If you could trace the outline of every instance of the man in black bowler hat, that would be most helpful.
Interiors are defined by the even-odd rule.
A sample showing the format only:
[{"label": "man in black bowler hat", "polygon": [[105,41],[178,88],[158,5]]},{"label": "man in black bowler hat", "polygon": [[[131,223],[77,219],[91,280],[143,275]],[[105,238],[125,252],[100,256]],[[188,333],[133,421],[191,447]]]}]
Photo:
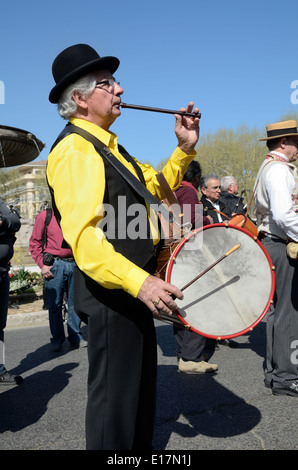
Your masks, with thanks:
[{"label": "man in black bowler hat", "polygon": [[[53,146],[48,159],[47,175],[56,216],[61,225],[65,242],[71,247],[75,260],[75,309],[78,315],[88,323],[88,352],[89,364],[86,433],[87,449],[132,450],[151,449],[154,423],[157,355],[153,315],[161,312],[169,314],[178,307],[170,294],[181,300],[182,294],[178,288],[155,277],[155,247],[160,239],[155,213],[151,211],[143,196],[123,176],[127,170],[130,177],[142,183],[159,201],[163,197],[156,176],[157,172],[150,166],[142,164],[128,154],[117,142],[117,137],[109,128],[121,114],[120,105],[123,90],[113,75],[120,64],[116,57],[100,57],[94,49],[84,43],[65,48],[54,60],[52,70],[56,84],[50,93],[50,102],[57,103],[60,115],[69,121]],[[194,149],[199,137],[199,118],[176,115],[175,130],[178,144],[163,172],[173,191],[178,188],[185,170],[196,154]],[[191,112],[194,105],[191,101],[185,111]],[[143,236],[132,229],[138,226]],[[136,206],[139,210],[131,215]]]}]

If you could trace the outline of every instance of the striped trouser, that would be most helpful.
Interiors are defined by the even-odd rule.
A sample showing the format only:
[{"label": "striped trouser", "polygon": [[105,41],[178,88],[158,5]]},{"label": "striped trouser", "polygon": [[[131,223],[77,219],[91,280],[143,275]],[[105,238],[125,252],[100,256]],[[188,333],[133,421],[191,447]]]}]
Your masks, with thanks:
[{"label": "striped trouser", "polygon": [[282,388],[288,385],[294,380],[298,379],[298,287],[298,260],[293,260],[288,257],[286,251],[286,243],[281,240],[268,237],[266,237],[261,241],[268,252],[275,267],[276,286],[273,305],[267,314],[267,322],[266,333],[267,337],[265,371],[265,379],[272,382],[273,386],[277,388]]}]

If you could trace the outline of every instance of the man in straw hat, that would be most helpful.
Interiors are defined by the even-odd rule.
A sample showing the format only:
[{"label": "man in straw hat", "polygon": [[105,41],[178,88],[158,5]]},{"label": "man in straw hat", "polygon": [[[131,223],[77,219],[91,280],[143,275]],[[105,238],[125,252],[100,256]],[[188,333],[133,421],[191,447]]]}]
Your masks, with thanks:
[{"label": "man in straw hat", "polygon": [[[130,156],[117,142],[117,137],[109,128],[121,114],[120,105],[123,90],[113,75],[120,63],[116,57],[100,57],[94,49],[84,43],[69,47],[61,52],[54,61],[52,69],[56,83],[49,96],[51,103],[58,103],[59,114],[70,122],[54,145],[48,159],[47,177],[52,195],[54,209],[61,226],[65,240],[72,249],[76,263],[75,274],[75,309],[80,317],[88,320],[88,348],[89,366],[86,429],[87,449],[151,449],[154,422],[157,354],[153,314],[163,313],[170,314],[177,306],[170,294],[181,300],[182,294],[178,288],[153,276],[155,266],[154,245],[158,243],[159,235],[149,213],[144,198],[127,183],[111,161],[119,163],[139,180],[160,200],[162,195],[156,176],[157,172],[150,166],[142,164]],[[175,130],[178,144],[163,172],[173,191],[178,188],[185,170],[196,154],[194,149],[199,137],[199,118],[176,115]],[[136,216],[126,215],[136,204],[140,211],[142,219],[137,220],[146,237],[131,237],[125,231],[129,222],[134,222]],[[109,220],[104,215],[112,206],[114,231],[107,228]],[[127,212],[119,205],[120,198],[125,200]],[[190,103],[187,107],[188,113],[192,111],[194,104]]]},{"label": "man in straw hat", "polygon": [[292,163],[297,159],[298,143],[297,121],[290,120],[273,124],[267,126],[267,137],[261,140],[266,141],[269,152],[258,173],[255,185],[255,199],[257,210],[257,221],[261,241],[268,252],[275,267],[276,287],[273,305],[267,315],[267,346],[265,368],[265,385],[272,388],[273,395],[288,395],[298,397],[298,367],[293,355],[298,337],[298,316],[297,261],[287,256],[287,244],[290,239],[298,243],[298,216],[296,211],[297,187],[298,180],[296,167]]}]

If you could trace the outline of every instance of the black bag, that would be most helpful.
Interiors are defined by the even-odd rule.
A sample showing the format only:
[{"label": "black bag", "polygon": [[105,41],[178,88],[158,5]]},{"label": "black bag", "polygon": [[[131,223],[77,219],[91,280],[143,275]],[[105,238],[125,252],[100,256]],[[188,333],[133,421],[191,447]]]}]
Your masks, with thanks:
[{"label": "black bag", "polygon": [[43,264],[47,266],[53,266],[55,258],[54,257],[52,254],[45,252],[43,254]]}]

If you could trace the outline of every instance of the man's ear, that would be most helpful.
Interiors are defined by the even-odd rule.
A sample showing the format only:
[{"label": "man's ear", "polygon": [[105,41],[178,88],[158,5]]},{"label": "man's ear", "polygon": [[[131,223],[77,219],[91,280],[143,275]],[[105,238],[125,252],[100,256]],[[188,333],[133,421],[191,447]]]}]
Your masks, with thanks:
[{"label": "man's ear", "polygon": [[288,144],[287,142],[288,142],[286,137],[285,137],[281,139],[280,142],[280,148],[284,149]]},{"label": "man's ear", "polygon": [[79,107],[82,109],[86,109],[87,107],[86,99],[85,95],[80,92],[77,90],[75,90],[72,96],[78,107]]}]

